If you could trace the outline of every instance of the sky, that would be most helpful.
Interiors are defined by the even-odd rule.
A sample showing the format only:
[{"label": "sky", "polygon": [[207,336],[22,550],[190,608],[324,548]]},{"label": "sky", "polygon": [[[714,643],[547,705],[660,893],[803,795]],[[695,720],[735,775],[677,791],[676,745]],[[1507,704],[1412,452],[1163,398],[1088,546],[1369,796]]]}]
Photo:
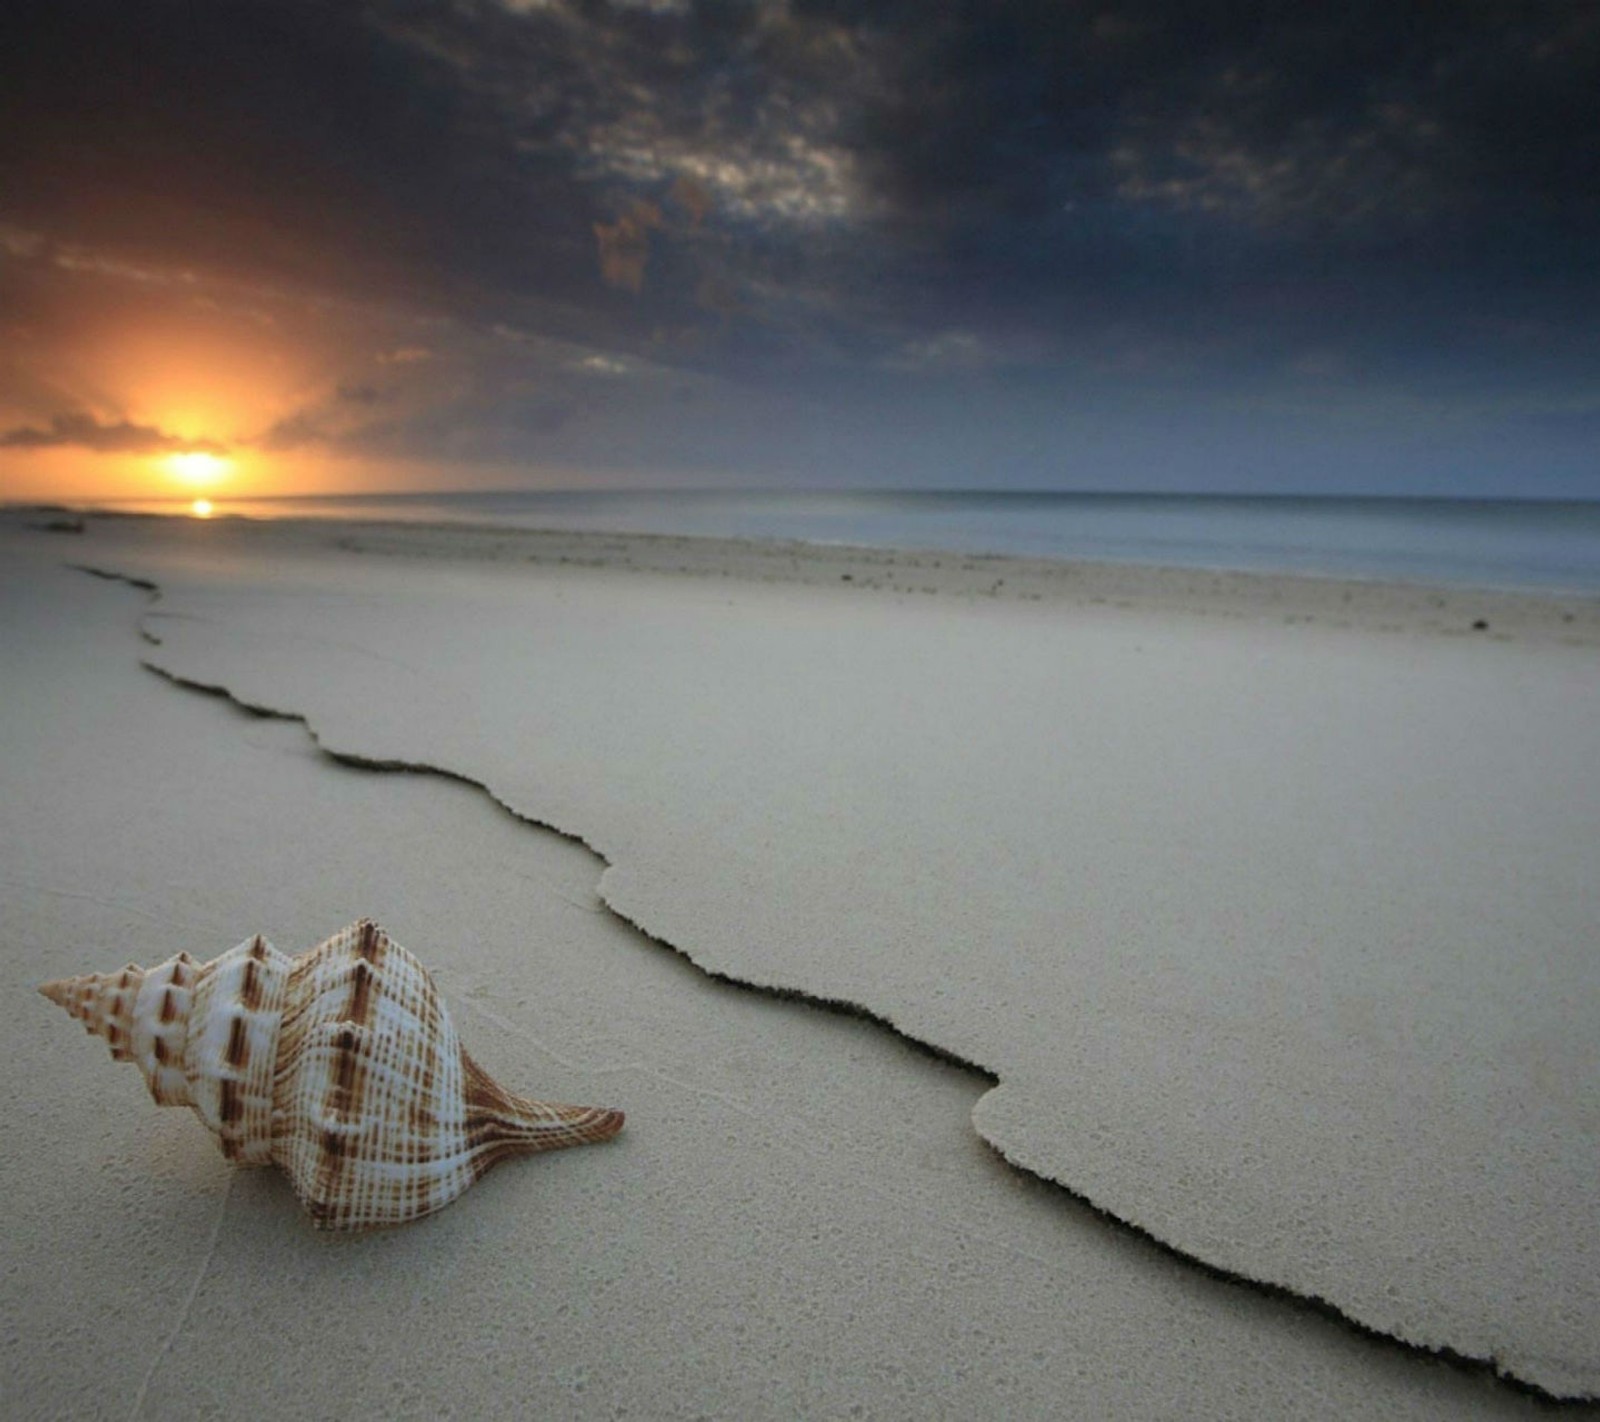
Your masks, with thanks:
[{"label": "sky", "polygon": [[67,499],[475,488],[975,488],[1600,497],[1600,6],[1588,0],[1430,5],[1107,0],[1102,4],[929,0],[273,0],[52,0],[0,7],[0,498]]}]

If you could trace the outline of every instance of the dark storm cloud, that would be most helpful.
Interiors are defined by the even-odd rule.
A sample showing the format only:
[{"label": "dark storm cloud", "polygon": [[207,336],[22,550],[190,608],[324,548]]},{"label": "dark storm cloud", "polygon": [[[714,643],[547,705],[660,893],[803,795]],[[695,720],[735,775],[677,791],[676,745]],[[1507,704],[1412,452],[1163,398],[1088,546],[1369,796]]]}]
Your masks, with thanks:
[{"label": "dark storm cloud", "polygon": [[46,428],[22,426],[0,433],[0,448],[30,449],[71,448],[101,453],[126,453],[197,452],[223,454],[227,447],[213,441],[188,439],[150,427],[127,422],[103,423],[89,414],[63,413],[53,417]]},{"label": "dark storm cloud", "polygon": [[1600,198],[1582,174],[1600,169],[1600,31],[1567,6],[1511,7],[1251,6],[1130,3],[1111,7],[949,7],[919,26],[882,101],[863,115],[859,143],[902,246],[978,320],[1022,306],[1066,322],[1136,321],[1182,335],[1186,320],[1219,320],[1256,340],[1311,329],[1337,312],[1346,334],[1385,344],[1406,315],[1441,336],[1463,294],[1514,308],[1552,289],[1595,293],[1585,248],[1600,235]]},{"label": "dark storm cloud", "polygon": [[1600,154],[1600,140],[1582,120],[1593,118],[1600,33],[1592,7],[1466,5],[1428,11],[1393,5],[1306,6],[1126,0],[1112,6],[953,6],[918,28],[870,146],[881,156],[883,176],[906,210],[962,219],[1008,210],[1021,220],[1048,221],[1061,202],[1151,200],[1270,224],[1297,217],[1344,227],[1360,219],[1394,232],[1420,213],[1494,209],[1510,200],[1597,212],[1592,186],[1581,180]]},{"label": "dark storm cloud", "polygon": [[[1002,370],[1031,400],[1059,390],[1136,402],[1179,386],[1248,401],[1308,378],[1458,400],[1599,381],[1600,228],[1600,10],[1566,1],[1439,7],[1118,0],[1099,5],[962,0],[846,4],[841,0],[373,0],[366,4],[62,0],[12,8],[0,23],[0,225],[21,236],[0,252],[0,267],[88,251],[106,272],[193,272],[418,311],[447,326],[373,358],[406,369],[447,355],[453,332],[511,329],[739,382],[903,403],[917,381]],[[480,363],[454,408],[510,432],[536,439],[555,409]],[[393,440],[428,437],[437,403],[386,413]],[[269,440],[328,440],[326,411],[291,416]],[[557,408],[586,410],[596,397],[580,390]]]},{"label": "dark storm cloud", "polygon": [[[563,3],[134,5],[67,1],[13,12],[0,82],[6,202],[90,238],[355,285],[418,282],[446,300],[498,293],[548,299],[626,322],[636,306],[605,290],[641,291],[650,252],[663,269],[648,320],[691,307],[700,264],[715,257],[759,288],[889,279],[913,320],[939,319],[912,287],[927,272],[963,278],[953,305],[1155,278],[1168,287],[1236,242],[1283,259],[1308,241],[1353,249],[1349,263],[1492,262],[1511,238],[1572,261],[1597,230],[1599,27],[1589,6],[1312,7],[1129,1],[1112,4]],[[660,207],[670,191],[695,193],[694,208],[665,224]]]},{"label": "dark storm cloud", "polygon": [[[771,267],[796,267],[793,225],[844,211],[834,153],[813,151],[805,136],[835,103],[840,64],[809,51],[808,26],[741,5],[687,19],[662,6],[403,5],[101,3],[65,0],[61,5],[9,7],[0,38],[0,164],[5,218],[17,225],[124,257],[374,298],[396,298],[461,315],[506,315],[508,302],[547,333],[637,343],[703,318],[695,297],[711,261],[761,275]],[[665,207],[671,228],[653,233],[653,280],[642,298],[628,273],[642,263],[637,250],[608,265],[604,238],[646,198]],[[712,205],[748,235],[774,234],[777,251],[731,250],[730,233],[703,230]]]}]

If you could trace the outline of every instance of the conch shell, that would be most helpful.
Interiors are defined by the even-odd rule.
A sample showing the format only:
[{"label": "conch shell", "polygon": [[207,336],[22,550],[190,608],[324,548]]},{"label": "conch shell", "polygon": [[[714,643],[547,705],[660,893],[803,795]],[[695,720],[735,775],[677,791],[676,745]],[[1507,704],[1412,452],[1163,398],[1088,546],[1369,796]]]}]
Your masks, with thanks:
[{"label": "conch shell", "polygon": [[119,973],[87,975],[44,984],[39,990],[109,1042],[113,1059],[137,1063],[158,1105],[190,1105],[234,1164],[281,1166],[317,1228],[350,1230],[405,1223],[447,1206],[495,1164],[513,1155],[604,1140],[616,1134],[625,1119],[619,1110],[555,1105],[515,1096],[496,1084],[462,1049],[444,1003],[422,964],[376,925],[363,919],[298,957],[284,956],[258,935],[203,965],[183,953],[147,971],[131,964]]}]

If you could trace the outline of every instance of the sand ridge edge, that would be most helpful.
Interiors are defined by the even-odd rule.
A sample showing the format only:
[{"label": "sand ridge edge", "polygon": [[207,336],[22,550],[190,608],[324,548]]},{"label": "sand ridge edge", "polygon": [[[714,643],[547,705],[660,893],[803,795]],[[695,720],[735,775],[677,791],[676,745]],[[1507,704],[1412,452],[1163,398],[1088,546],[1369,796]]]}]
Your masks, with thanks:
[{"label": "sand ridge edge", "polygon": [[[301,723],[321,754],[341,765],[374,772],[435,776],[477,789],[518,822],[552,831],[585,847],[605,868],[597,894],[609,913],[654,943],[681,957],[707,978],[766,995],[870,1021],[920,1051],[980,1076],[990,1087],[973,1108],[975,1118],[981,1113],[984,1101],[1004,1084],[998,1072],[907,1030],[889,1016],[847,998],[829,997],[779,982],[743,977],[704,963],[691,950],[661,935],[607,896],[604,878],[616,864],[578,831],[516,807],[479,778],[426,762],[372,756],[330,745],[308,715],[247,700],[225,685],[192,678],[145,656],[140,664],[173,686],[222,699],[255,716]],[[1494,1352],[1481,1354],[1382,1328],[1320,1296],[1217,1263],[1115,1212],[1069,1182],[1024,1163],[975,1119],[975,1133],[1011,1168],[1056,1188],[1112,1226],[1127,1231],[1203,1273],[1336,1320],[1365,1337],[1471,1372],[1493,1376],[1505,1385],[1556,1404],[1590,1402],[1600,1393],[1554,1380],[1561,1375],[1578,1376],[1567,1364],[1526,1369]],[[76,572],[133,586],[157,602],[163,594],[158,582],[105,567],[69,563]],[[160,648],[162,639],[141,616],[138,629],[145,642]]]}]

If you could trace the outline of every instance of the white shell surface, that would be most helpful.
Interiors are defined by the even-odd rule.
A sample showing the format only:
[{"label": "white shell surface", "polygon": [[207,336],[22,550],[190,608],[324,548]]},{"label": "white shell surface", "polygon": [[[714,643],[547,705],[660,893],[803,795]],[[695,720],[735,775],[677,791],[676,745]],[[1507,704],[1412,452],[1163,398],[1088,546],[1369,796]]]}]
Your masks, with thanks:
[{"label": "white shell surface", "polygon": [[147,972],[131,964],[119,974],[93,974],[49,984],[40,990],[109,1041],[114,1057],[138,1064],[158,1104],[190,1104],[232,1162],[243,1166],[280,1165],[318,1228],[355,1229],[398,1224],[422,1217],[453,1201],[493,1165],[511,1155],[603,1140],[621,1128],[622,1113],[606,1108],[567,1107],[514,1096],[493,1082],[463,1051],[445,1004],[421,962],[369,920],[361,920],[298,957],[285,956],[258,934],[202,966],[182,954]]}]

